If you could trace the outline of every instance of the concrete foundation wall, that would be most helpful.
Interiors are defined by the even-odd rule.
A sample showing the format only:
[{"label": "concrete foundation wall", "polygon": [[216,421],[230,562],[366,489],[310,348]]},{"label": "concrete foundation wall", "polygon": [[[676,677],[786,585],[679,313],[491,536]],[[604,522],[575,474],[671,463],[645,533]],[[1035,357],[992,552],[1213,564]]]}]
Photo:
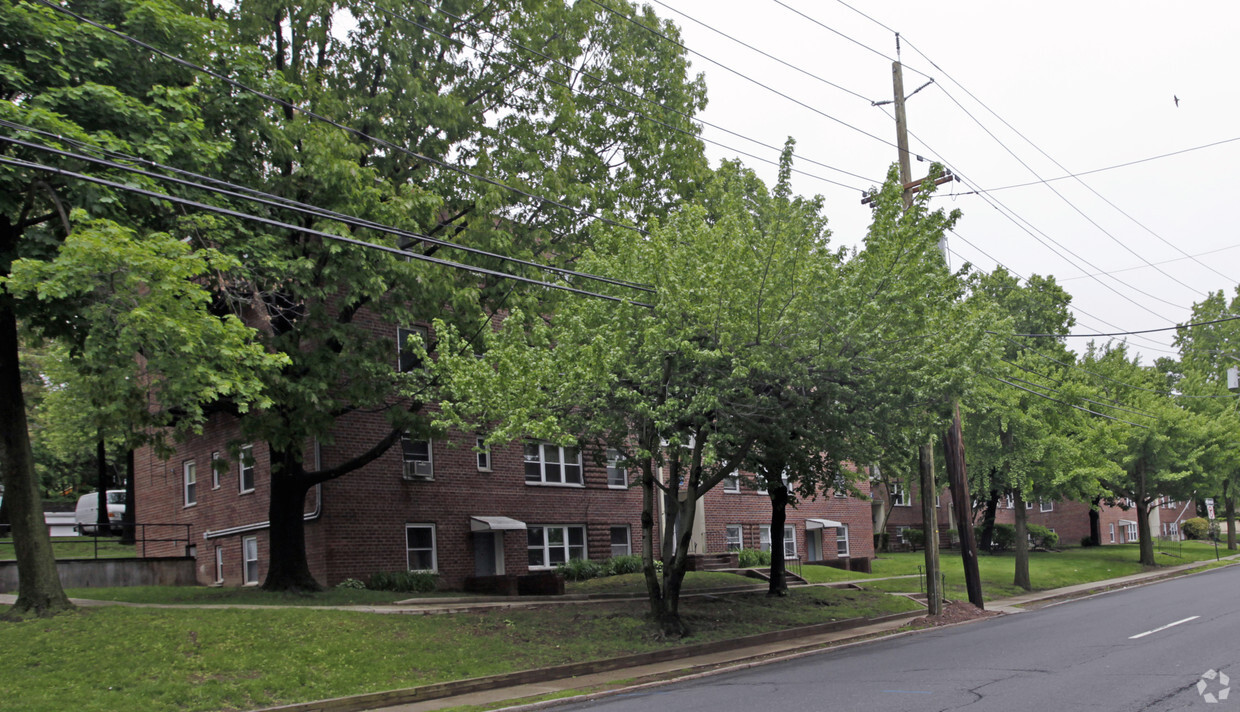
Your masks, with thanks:
[{"label": "concrete foundation wall", "polygon": [[[133,586],[154,585],[197,585],[194,560],[189,558],[149,558],[145,559],[114,559],[57,561],[57,567],[63,588],[71,588]],[[16,593],[18,584],[17,562],[0,562],[0,593]]]}]

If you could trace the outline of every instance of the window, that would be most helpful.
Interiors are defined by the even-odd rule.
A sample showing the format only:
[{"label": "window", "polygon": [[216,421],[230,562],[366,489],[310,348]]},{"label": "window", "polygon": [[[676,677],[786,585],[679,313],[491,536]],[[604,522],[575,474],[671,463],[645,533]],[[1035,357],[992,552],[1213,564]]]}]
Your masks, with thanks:
[{"label": "window", "polygon": [[255,463],[253,453],[253,444],[240,447],[239,474],[239,491],[242,493],[252,492],[255,488]]},{"label": "window", "polygon": [[836,528],[837,558],[846,558],[850,556],[850,552],[848,534],[848,525],[842,525]]},{"label": "window", "polygon": [[620,462],[622,458],[618,450],[609,447],[606,452],[606,462],[608,486],[615,488],[627,488],[628,484],[627,479],[627,469],[621,467]]},{"label": "window", "polygon": [[621,556],[629,556],[632,552],[630,534],[630,527],[627,525],[610,527],[610,549],[612,557]]},{"label": "window", "polygon": [[936,494],[935,499],[935,507],[939,507],[941,506],[940,495]]},{"label": "window", "polygon": [[739,473],[733,473],[724,477],[722,481],[723,485],[723,491],[729,493],[741,493],[740,478]]},{"label": "window", "polygon": [[431,444],[429,440],[414,440],[407,431],[402,436],[401,441],[403,465],[402,475],[405,480],[433,480],[433,461]]},{"label": "window", "polygon": [[575,447],[561,447],[551,443],[537,442],[526,442],[524,454],[525,480],[527,484],[558,484],[583,485],[582,467],[579,450]]},{"label": "window", "polygon": [[427,327],[416,326],[411,328],[397,328],[397,335],[398,371],[403,372],[419,369],[422,365],[417,353],[409,349],[410,337],[419,338],[424,349],[429,346]]},{"label": "window", "polygon": [[1040,512],[1049,512],[1053,511],[1054,505],[1053,501],[1049,502],[1041,500],[1039,500],[1039,506]]},{"label": "window", "polygon": [[738,551],[743,548],[743,529],[741,525],[727,525],[725,531],[726,551]]},{"label": "window", "polygon": [[409,571],[437,571],[436,534],[434,524],[406,524],[406,534],[407,564]]},{"label": "window", "polygon": [[540,526],[527,527],[529,569],[548,569],[572,559],[586,559],[585,526]]},{"label": "window", "polygon": [[224,566],[223,547],[216,545],[214,549],[215,575],[214,582],[218,584],[222,584],[224,580]]},{"label": "window", "polygon": [[892,506],[911,506],[911,501],[901,483],[893,481],[889,484],[889,488]]},{"label": "window", "polygon": [[908,526],[897,526],[895,531],[897,539],[901,544],[908,545],[909,541],[907,535]]},{"label": "window", "polygon": [[1115,524],[1111,523],[1109,526],[1109,543],[1115,543],[1116,539]]},{"label": "window", "polygon": [[[785,525],[784,530],[784,551],[785,559],[793,559],[797,558],[796,542],[795,537],[795,527],[792,525]],[[769,525],[760,525],[760,549],[764,551],[771,551],[771,542],[770,529]]]},{"label": "window", "polygon": [[478,472],[492,472],[490,447],[485,444],[485,439],[481,437],[476,437],[476,459]]},{"label": "window", "polygon": [[1138,541],[1139,537],[1138,530],[1138,526],[1136,522],[1131,522],[1126,525],[1126,531],[1127,541],[1130,542]]},{"label": "window", "polygon": [[252,536],[242,538],[243,560],[243,582],[247,585],[256,585],[258,582],[258,555],[257,538]]},{"label": "window", "polygon": [[194,461],[190,460],[183,463],[183,471],[184,475],[183,479],[184,487],[184,505],[187,507],[196,505],[196,489],[197,485],[196,480],[196,465]]},{"label": "window", "polygon": [[212,489],[220,489],[220,483],[221,459],[219,451],[216,451],[211,454],[210,464],[211,468],[211,473]]},{"label": "window", "polygon": [[1009,494],[1005,498],[1005,507],[1008,509],[1014,509],[1014,500],[1013,496]]}]

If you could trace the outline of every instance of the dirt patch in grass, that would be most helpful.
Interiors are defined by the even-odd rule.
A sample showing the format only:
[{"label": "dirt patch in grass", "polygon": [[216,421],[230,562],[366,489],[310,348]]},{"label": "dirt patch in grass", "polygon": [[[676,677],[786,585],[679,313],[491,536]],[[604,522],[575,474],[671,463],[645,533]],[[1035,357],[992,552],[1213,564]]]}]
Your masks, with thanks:
[{"label": "dirt patch in grass", "polygon": [[978,619],[992,617],[1000,614],[995,611],[988,611],[980,609],[966,601],[954,601],[945,603],[941,614],[934,616],[925,616],[912,620],[909,626],[916,628],[936,627],[955,624]]}]

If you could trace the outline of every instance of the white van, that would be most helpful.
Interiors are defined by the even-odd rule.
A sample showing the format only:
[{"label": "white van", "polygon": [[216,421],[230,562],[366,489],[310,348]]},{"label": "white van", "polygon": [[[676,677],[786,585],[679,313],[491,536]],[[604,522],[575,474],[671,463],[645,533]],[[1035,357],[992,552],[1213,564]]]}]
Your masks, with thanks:
[{"label": "white van", "polygon": [[[76,504],[74,520],[76,525],[76,530],[83,535],[97,535],[99,493],[95,492],[81,496]],[[120,534],[123,529],[121,525],[126,501],[126,490],[108,490],[106,493],[108,520],[111,525],[109,528],[113,534]]]}]

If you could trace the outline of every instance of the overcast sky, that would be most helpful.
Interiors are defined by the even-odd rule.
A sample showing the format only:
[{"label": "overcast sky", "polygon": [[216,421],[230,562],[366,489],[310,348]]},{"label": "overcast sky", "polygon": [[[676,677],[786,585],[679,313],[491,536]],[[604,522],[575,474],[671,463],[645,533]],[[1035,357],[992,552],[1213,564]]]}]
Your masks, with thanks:
[{"label": "overcast sky", "polygon": [[[1235,168],[1240,157],[1240,85],[1235,80],[1234,36],[1240,25],[1240,3],[1225,1],[1183,3],[1134,1],[1018,3],[986,1],[847,0],[873,21],[835,0],[650,0],[657,13],[679,24],[695,70],[705,74],[711,101],[702,120],[778,148],[788,135],[798,140],[797,163],[796,192],[824,195],[836,244],[855,245],[862,239],[869,217],[859,191],[880,181],[896,158],[894,120],[871,102],[891,99],[895,30],[901,33],[906,95],[933,77],[936,82],[907,100],[912,152],[952,167],[966,181],[942,186],[936,204],[964,213],[949,243],[954,268],[966,261],[986,271],[1000,263],[1020,275],[1052,274],[1072,293],[1078,333],[1155,329],[1188,320],[1192,303],[1221,288],[1231,295],[1240,278],[1240,240],[1237,236]],[[738,150],[775,161],[779,153],[707,125],[702,136],[731,148],[707,144],[711,158],[738,157]],[[1128,339],[1147,362],[1171,350],[1172,331]],[[1044,183],[1040,181],[1225,141],[1215,146],[1082,177]],[[693,18],[805,71],[791,70],[689,19]],[[741,159],[772,182],[774,166],[742,155]],[[795,99],[801,106],[709,61],[716,61]],[[991,192],[988,199],[967,192],[1032,182],[1036,185]],[[929,163],[913,163],[913,177],[925,176]]]}]

